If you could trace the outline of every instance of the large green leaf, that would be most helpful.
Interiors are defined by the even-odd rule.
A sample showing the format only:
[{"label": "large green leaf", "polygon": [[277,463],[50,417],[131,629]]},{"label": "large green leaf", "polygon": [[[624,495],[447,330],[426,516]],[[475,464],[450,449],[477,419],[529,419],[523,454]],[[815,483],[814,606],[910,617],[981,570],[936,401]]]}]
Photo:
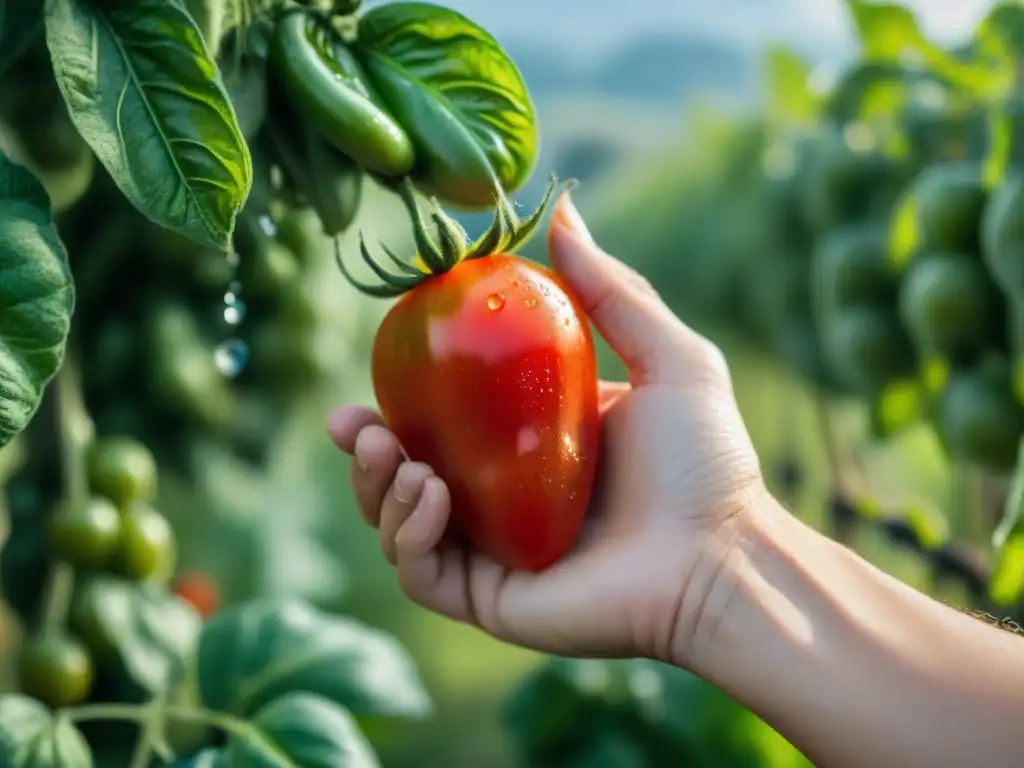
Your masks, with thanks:
[{"label": "large green leaf", "polygon": [[244,204],[252,183],[251,159],[219,71],[207,51],[200,31],[180,0],[114,0],[96,4],[85,0],[47,0],[46,36],[57,80],[76,126],[127,198],[153,221],[210,247],[229,251],[237,214]]},{"label": "large green leaf", "polygon": [[251,723],[253,730],[249,738],[233,738],[225,750],[223,762],[229,766],[245,766],[251,768],[379,768],[380,764],[367,741],[348,712],[333,702],[317,695],[306,693],[291,693],[273,700],[257,712]]},{"label": "large green leaf", "polygon": [[845,0],[861,41],[864,59],[876,62],[896,62],[907,59],[914,59],[938,75],[962,87],[974,91],[976,96],[984,98],[1006,93],[1013,83],[1013,62],[1005,55],[981,62],[959,59],[927,38],[922,32],[912,11],[900,4],[873,0]]},{"label": "large green leaf", "polygon": [[75,596],[69,617],[72,630],[89,640],[104,663],[119,665],[126,677],[146,694],[154,695],[165,691],[183,675],[187,661],[193,654],[201,628],[201,619],[189,605],[154,585],[140,584],[107,576],[96,576],[86,583]]},{"label": "large green leaf", "polygon": [[202,701],[210,708],[248,717],[275,698],[293,690],[318,694],[352,711],[357,716],[393,716],[420,717],[431,711],[431,703],[409,655],[392,636],[351,619],[325,614],[302,602],[261,600],[228,608],[209,620],[198,643],[197,668]]},{"label": "large green leaf", "polygon": [[88,744],[80,732],[66,718],[56,717],[41,703],[28,697],[17,694],[0,695],[0,767],[5,768],[92,768],[94,761]]},{"label": "large green leaf", "polygon": [[0,447],[6,444],[28,424],[37,409],[45,387],[61,365],[74,307],[74,290],[66,253],[53,224],[49,199],[43,187],[30,172],[12,162],[0,151],[0,313]]},{"label": "large green leaf", "polygon": [[458,204],[486,206],[493,203],[495,179],[508,193],[517,190],[527,180],[535,165],[538,149],[538,131],[534,105],[516,65],[491,35],[457,12],[423,2],[398,2],[378,6],[367,12],[359,21],[357,53],[378,91],[417,145],[417,170],[424,187],[442,199]]}]

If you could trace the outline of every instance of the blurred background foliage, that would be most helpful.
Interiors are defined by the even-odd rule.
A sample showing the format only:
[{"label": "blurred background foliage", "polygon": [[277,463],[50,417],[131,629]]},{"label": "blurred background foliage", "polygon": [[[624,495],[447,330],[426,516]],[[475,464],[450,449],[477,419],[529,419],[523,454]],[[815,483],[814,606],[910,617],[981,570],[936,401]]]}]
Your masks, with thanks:
[{"label": "blurred background foliage", "polygon": [[[733,373],[738,397],[772,485],[802,518],[819,527],[834,526],[842,505],[881,500],[885,509],[945,510],[959,480],[929,424],[916,422],[885,442],[871,442],[869,401],[858,397],[823,400],[835,388],[814,373],[813,331],[788,327],[781,337],[751,287],[809,273],[812,242],[796,236],[789,255],[767,225],[788,226],[765,208],[764,185],[781,137],[816,125],[823,108],[820,95],[850,72],[865,52],[849,9],[859,4],[808,0],[733,0],[711,4],[577,0],[496,3],[491,0],[448,0],[492,31],[517,59],[538,103],[545,151],[533,182],[519,197],[525,210],[536,202],[549,170],[581,179],[576,201],[601,245],[647,275],[678,314],[725,349]],[[216,444],[194,443],[186,481],[164,471],[159,504],[179,533],[182,570],[206,572],[218,583],[227,602],[259,595],[299,595],[393,632],[408,646],[439,706],[434,720],[374,735],[384,765],[396,768],[513,768],[525,752],[552,745],[567,728],[585,745],[550,765],[613,768],[652,765],[765,766],[781,768],[807,764],[786,742],[751,714],[699,680],[646,663],[553,662],[422,611],[404,599],[378,549],[375,533],[360,523],[348,484],[347,462],[328,441],[322,419],[338,403],[372,403],[368,362],[372,335],[387,306],[350,289],[331,263],[330,244],[312,237],[302,284],[304,307],[318,318],[308,363],[323,374],[316,386],[269,416],[278,432],[258,470]],[[962,605],[970,598],[963,581],[935,582],[931,565],[900,546],[898,526],[858,529],[845,540],[886,570]],[[969,41],[990,2],[921,2],[910,6],[928,38],[954,51]],[[373,190],[343,246],[351,250],[360,231],[408,251],[410,246],[400,202]],[[59,209],[62,193],[75,198],[81,175],[42,170]],[[983,549],[997,514],[972,528],[960,521],[955,526],[970,547]],[[641,736],[661,757],[640,757],[611,721]],[[836,446],[849,458],[842,498],[838,498]],[[604,377],[622,377],[621,365],[601,346]],[[544,262],[546,245],[539,236],[526,253]],[[997,496],[1005,490],[1005,477],[986,477]],[[473,235],[485,217],[463,216]],[[834,90],[829,106],[841,114],[844,106]],[[903,26],[893,33],[905,43],[910,33]],[[956,121],[944,111],[945,128]]]}]

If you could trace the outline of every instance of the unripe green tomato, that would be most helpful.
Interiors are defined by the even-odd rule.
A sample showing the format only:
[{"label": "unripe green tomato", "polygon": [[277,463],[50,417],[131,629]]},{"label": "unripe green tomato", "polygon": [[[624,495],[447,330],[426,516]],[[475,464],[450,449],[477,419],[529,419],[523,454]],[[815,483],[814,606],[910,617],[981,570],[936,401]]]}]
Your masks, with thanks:
[{"label": "unripe green tomato", "polygon": [[93,661],[86,647],[79,641],[69,636],[57,634],[30,641],[23,647],[18,665],[19,687],[22,693],[32,697],[55,709],[77,705],[87,699],[92,692],[94,681],[94,668]]},{"label": "unripe green tomato", "polygon": [[146,446],[133,438],[122,436],[102,438],[91,446],[88,457],[89,480],[92,489],[122,507],[136,500],[148,502],[155,500],[157,481],[157,465],[154,456]]},{"label": "unripe green tomato", "polygon": [[68,613],[68,627],[71,633],[83,643],[99,668],[105,668],[118,663],[116,639],[109,635],[106,623],[100,618],[103,614],[103,607],[109,598],[106,587],[105,577],[83,579],[76,587]]},{"label": "unripe green tomato", "polygon": [[118,545],[122,526],[121,516],[116,506],[105,497],[93,497],[81,505],[61,507],[50,520],[49,533],[50,546],[54,555],[79,569],[102,569],[109,563]]},{"label": "unripe green tomato", "polygon": [[114,555],[113,570],[120,575],[136,581],[151,581],[165,583],[173,574],[176,558],[176,543],[172,527],[163,515],[148,505],[136,502],[128,509],[122,512],[122,530]]},{"label": "unripe green tomato", "polygon": [[328,141],[364,168],[388,177],[402,177],[412,169],[415,158],[413,144],[404,129],[389,113],[378,95],[372,90],[359,62],[343,42],[336,40],[324,41],[319,38],[317,23],[312,16],[300,12],[283,15],[275,27],[270,52],[271,71],[283,94],[302,116]]}]

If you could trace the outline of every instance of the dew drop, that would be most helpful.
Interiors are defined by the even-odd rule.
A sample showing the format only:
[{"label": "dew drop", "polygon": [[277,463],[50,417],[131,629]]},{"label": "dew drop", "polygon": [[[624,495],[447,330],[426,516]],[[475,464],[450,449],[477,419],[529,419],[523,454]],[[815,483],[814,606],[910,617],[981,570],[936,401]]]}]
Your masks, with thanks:
[{"label": "dew drop", "polygon": [[232,280],[228,286],[228,293],[237,295],[241,292],[242,286],[241,282],[237,280]]},{"label": "dew drop", "polygon": [[238,268],[240,261],[240,257],[238,253],[234,251],[230,251],[226,256],[227,261],[229,265],[233,268]]},{"label": "dew drop", "polygon": [[249,355],[249,348],[242,340],[232,339],[219,344],[214,353],[216,367],[225,377],[234,378],[241,373],[248,361]]},{"label": "dew drop", "polygon": [[224,320],[230,325],[235,326],[241,324],[245,317],[247,308],[244,302],[233,294],[230,293],[225,295],[225,305],[223,313]]},{"label": "dew drop", "polygon": [[487,297],[486,304],[488,308],[493,311],[499,310],[505,305],[505,298],[500,294],[495,293]]},{"label": "dew drop", "polygon": [[534,298],[527,298],[524,302],[527,309],[532,309],[538,307],[538,301]]},{"label": "dew drop", "polygon": [[278,227],[272,218],[267,214],[263,214],[258,217],[258,225],[264,234],[269,237],[275,237],[278,233]]}]

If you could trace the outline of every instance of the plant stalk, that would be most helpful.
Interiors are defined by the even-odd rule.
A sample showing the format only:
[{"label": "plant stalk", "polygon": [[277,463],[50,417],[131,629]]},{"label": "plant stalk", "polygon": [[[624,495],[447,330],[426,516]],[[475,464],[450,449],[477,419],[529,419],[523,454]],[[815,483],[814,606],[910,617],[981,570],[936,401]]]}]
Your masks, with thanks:
[{"label": "plant stalk", "polygon": [[[88,503],[89,485],[85,452],[92,438],[92,424],[87,414],[79,382],[77,366],[69,350],[55,379],[58,441],[60,452],[63,491],[61,504],[73,507]],[[74,590],[74,569],[66,562],[57,562],[51,572],[43,609],[41,630],[44,635],[58,632],[63,629]]]}]

